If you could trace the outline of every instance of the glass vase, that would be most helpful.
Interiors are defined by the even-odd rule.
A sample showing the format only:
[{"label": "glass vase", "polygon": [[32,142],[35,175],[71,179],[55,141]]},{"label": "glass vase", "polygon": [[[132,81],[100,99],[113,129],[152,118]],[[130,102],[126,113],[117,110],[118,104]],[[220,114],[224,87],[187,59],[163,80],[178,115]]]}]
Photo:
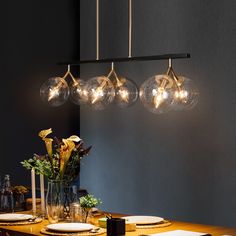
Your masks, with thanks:
[{"label": "glass vase", "polygon": [[61,181],[50,180],[49,182],[48,180],[48,187],[46,197],[46,210],[48,219],[50,223],[56,223],[60,221],[65,221],[70,220],[70,205],[73,200],[73,192],[72,187],[69,182]]},{"label": "glass vase", "polygon": [[63,190],[64,185],[62,181],[58,181],[50,180],[49,182],[48,180],[48,185],[46,197],[46,210],[48,219],[50,223],[56,223],[61,220],[63,220],[63,196],[64,188]]},{"label": "glass vase", "polygon": [[91,212],[92,214],[91,208],[82,208],[82,219],[81,219],[83,223],[92,223],[92,216]]}]

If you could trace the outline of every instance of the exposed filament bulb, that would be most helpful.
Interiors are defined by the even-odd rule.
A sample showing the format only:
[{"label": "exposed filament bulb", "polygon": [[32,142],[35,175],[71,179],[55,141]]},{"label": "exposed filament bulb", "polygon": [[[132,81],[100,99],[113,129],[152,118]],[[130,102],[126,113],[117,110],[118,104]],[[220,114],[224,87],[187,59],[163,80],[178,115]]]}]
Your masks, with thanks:
[{"label": "exposed filament bulb", "polygon": [[182,90],[177,91],[179,90],[176,90],[174,95],[175,97],[175,99],[179,99],[183,101],[184,103],[185,101],[188,97],[188,93],[189,94],[187,90],[180,89]]},{"label": "exposed filament bulb", "polygon": [[62,78],[55,87],[50,87],[49,90],[48,97],[48,101],[50,101],[55,98],[59,96],[60,96],[60,90],[63,86],[65,84],[67,86],[64,82],[65,82],[63,78]]},{"label": "exposed filament bulb", "polygon": [[154,88],[152,92],[153,96],[153,102],[156,109],[158,109],[158,108],[164,100],[168,98],[168,94],[163,87],[159,87],[157,90],[155,89]]},{"label": "exposed filament bulb", "polygon": [[94,89],[92,89],[92,99],[91,104],[93,104],[100,100],[101,100],[104,95],[104,91],[103,90],[106,85],[107,82],[104,80],[103,80],[100,86]]},{"label": "exposed filament bulb", "polygon": [[124,88],[120,88],[118,91],[118,93],[120,97],[124,102],[128,103],[129,101],[129,94],[128,90]]}]

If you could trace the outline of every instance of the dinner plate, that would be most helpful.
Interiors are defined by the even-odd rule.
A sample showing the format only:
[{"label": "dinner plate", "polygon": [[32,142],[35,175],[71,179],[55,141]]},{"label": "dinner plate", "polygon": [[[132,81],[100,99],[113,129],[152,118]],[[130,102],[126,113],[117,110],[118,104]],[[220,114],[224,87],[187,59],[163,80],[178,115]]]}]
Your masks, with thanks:
[{"label": "dinner plate", "polygon": [[53,231],[62,232],[74,232],[85,231],[89,231],[93,229],[94,227],[94,225],[85,223],[56,223],[54,224],[50,224],[46,226],[46,228]]},{"label": "dinner plate", "polygon": [[9,222],[14,221],[21,221],[28,220],[34,217],[32,216],[34,215],[27,214],[11,213],[6,213],[4,214],[0,214],[0,221],[5,221]]},{"label": "dinner plate", "polygon": [[141,225],[155,224],[160,222],[164,220],[163,218],[155,216],[146,216],[138,215],[136,216],[131,216],[121,217],[124,218],[127,222]]}]

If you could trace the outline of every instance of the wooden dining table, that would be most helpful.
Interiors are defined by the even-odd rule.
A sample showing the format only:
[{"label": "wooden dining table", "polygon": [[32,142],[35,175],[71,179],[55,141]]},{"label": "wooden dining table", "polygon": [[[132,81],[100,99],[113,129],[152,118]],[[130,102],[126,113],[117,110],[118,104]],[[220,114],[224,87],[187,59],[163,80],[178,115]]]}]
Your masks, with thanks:
[{"label": "wooden dining table", "polygon": [[[197,224],[188,222],[184,222],[174,221],[169,220],[170,224],[169,226],[163,227],[144,229],[136,229],[135,231],[127,232],[126,233],[127,236],[136,236],[144,234],[153,234],[158,233],[175,230],[183,230],[190,231],[207,233],[213,236],[236,236],[236,228],[209,225],[201,224]],[[26,225],[10,226],[1,226],[0,224],[0,236],[20,236],[41,235],[45,235],[41,233],[40,234],[41,229],[50,223],[45,218],[42,222],[35,224]],[[102,214],[95,216],[95,224],[97,224],[99,218],[103,217],[107,214],[100,213]],[[112,217],[119,217],[124,216],[123,214],[112,214]],[[107,234],[105,233],[100,235],[103,236]]]}]

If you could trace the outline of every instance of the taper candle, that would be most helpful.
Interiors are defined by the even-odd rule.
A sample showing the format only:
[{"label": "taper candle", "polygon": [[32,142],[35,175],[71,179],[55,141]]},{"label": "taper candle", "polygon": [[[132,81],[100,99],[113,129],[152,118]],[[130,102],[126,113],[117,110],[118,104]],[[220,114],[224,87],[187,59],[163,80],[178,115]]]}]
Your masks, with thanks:
[{"label": "taper candle", "polygon": [[32,197],[32,209],[34,216],[36,213],[36,195],[35,180],[35,172],[34,168],[32,168],[31,173],[31,181]]},{"label": "taper candle", "polygon": [[41,207],[42,215],[46,214],[45,213],[45,195],[44,182],[44,178],[43,174],[40,174],[40,187],[41,201]]}]

